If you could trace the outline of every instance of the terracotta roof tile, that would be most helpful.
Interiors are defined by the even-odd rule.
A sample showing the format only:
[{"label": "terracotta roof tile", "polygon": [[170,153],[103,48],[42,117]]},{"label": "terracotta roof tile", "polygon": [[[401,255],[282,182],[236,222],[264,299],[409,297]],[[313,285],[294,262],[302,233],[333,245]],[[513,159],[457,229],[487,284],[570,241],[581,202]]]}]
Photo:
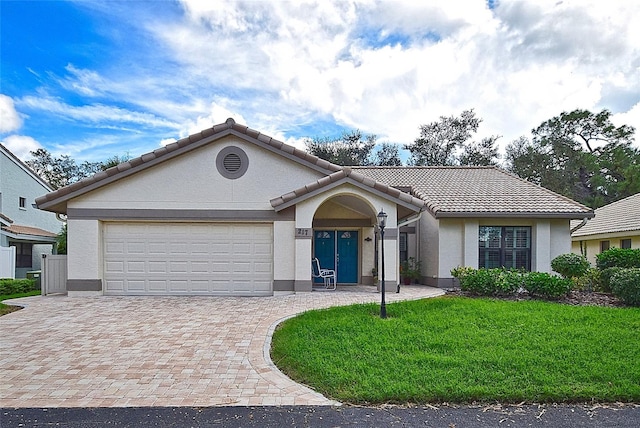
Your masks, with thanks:
[{"label": "terracotta roof tile", "polygon": [[497,214],[547,215],[552,216],[556,215],[577,218],[592,215],[589,208],[565,197],[528,182],[494,167],[354,167],[354,170],[380,183],[386,183],[392,187],[410,188],[412,194],[425,201],[430,211],[437,216],[451,216],[480,213],[484,215]]},{"label": "terracotta roof tile", "polygon": [[49,238],[58,236],[57,234],[39,228],[27,226],[13,224],[13,225],[2,228],[10,233],[18,235],[28,235],[45,237],[49,237]]},{"label": "terracotta roof tile", "polygon": [[[577,237],[602,234],[620,232],[636,232],[640,233],[640,193],[638,193],[595,210],[595,217],[587,222],[584,226],[575,231],[571,237]],[[578,226],[579,222],[572,222],[572,227]]]}]

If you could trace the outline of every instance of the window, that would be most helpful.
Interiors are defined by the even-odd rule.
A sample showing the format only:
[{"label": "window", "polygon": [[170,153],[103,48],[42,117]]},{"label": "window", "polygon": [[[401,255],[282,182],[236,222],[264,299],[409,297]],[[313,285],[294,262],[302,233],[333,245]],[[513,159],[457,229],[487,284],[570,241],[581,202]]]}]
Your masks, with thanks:
[{"label": "window", "polygon": [[28,243],[14,243],[10,245],[16,247],[16,268],[32,268],[32,244]]},{"label": "window", "polygon": [[486,226],[479,227],[479,259],[478,266],[481,268],[497,268],[501,267],[531,270],[531,227],[520,226],[516,227]]},{"label": "window", "polygon": [[631,239],[624,239],[620,240],[620,248],[625,249],[631,249]]},{"label": "window", "polygon": [[610,247],[610,241],[606,240],[608,241],[600,241],[600,252],[603,252],[609,249]]},{"label": "window", "polygon": [[19,208],[24,209],[26,209],[26,198],[22,197],[19,197]]}]

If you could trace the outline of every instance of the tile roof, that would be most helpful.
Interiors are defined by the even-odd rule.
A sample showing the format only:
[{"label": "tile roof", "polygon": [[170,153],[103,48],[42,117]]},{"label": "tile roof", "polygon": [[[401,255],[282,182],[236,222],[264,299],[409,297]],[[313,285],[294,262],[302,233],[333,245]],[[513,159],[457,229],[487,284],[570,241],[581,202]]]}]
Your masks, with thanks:
[{"label": "tile roof", "polygon": [[272,206],[277,210],[281,210],[294,204],[317,191],[323,190],[329,186],[349,182],[359,187],[366,188],[371,191],[378,192],[398,200],[398,202],[406,206],[411,206],[415,210],[421,210],[425,208],[425,202],[421,200],[384,183],[372,179],[356,171],[350,167],[342,167],[341,170],[320,179],[270,201]]},{"label": "tile roof", "polygon": [[510,217],[546,217],[577,218],[592,217],[593,213],[591,209],[570,199],[519,178],[495,167],[354,167],[354,171],[379,182],[383,182],[395,187],[410,189],[411,194],[425,201],[430,212],[437,217],[459,217],[472,216],[493,217],[497,216]]},{"label": "tile roof", "polygon": [[307,166],[327,175],[321,179],[272,200],[271,205],[278,210],[319,190],[345,181],[394,198],[404,205],[421,209],[426,206],[436,217],[455,216],[512,216],[580,218],[593,216],[592,210],[567,198],[535,185],[493,167],[342,167],[295,148],[236,122],[230,118],[225,122],[113,167],[36,199],[37,208],[66,214],[66,202],[71,199],[207,144],[224,137],[234,135]]},{"label": "tile roof", "polygon": [[[602,234],[608,233],[637,231],[640,233],[640,193],[612,203],[595,210],[595,218],[591,219],[582,227],[572,233],[572,237],[577,237]],[[573,228],[580,222],[572,223]]]},{"label": "tile roof", "polygon": [[39,228],[14,224],[1,229],[15,235],[26,235],[53,238],[57,236],[57,234]]},{"label": "tile roof", "polygon": [[0,213],[0,220],[4,223],[9,224],[13,223],[13,220],[12,220],[4,214]]},{"label": "tile roof", "polygon": [[66,212],[66,201],[117,180],[128,176],[148,167],[152,166],[229,135],[235,135],[275,152],[295,160],[328,175],[343,168],[310,154],[243,125],[238,124],[230,117],[225,122],[191,135],[178,141],[113,167],[36,199],[37,208],[57,212]]}]

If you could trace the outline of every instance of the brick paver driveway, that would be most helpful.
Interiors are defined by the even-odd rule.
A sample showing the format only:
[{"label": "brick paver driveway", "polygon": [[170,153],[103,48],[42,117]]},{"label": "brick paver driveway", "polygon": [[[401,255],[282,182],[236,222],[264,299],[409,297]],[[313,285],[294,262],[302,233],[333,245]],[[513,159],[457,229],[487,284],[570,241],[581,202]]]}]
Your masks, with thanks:
[{"label": "brick paver driveway", "polygon": [[[325,405],[336,404],[308,388],[294,382],[278,371],[269,359],[268,348],[273,327],[282,319],[310,309],[365,302],[378,302],[381,296],[371,287],[359,286],[333,292],[317,292],[283,296],[246,298],[234,297],[117,297],[71,298],[63,296],[17,299],[28,305],[25,309],[0,317],[0,407],[76,407],[263,405]],[[388,301],[423,298],[442,294],[442,290],[421,286],[406,286],[400,294],[388,293]]]}]

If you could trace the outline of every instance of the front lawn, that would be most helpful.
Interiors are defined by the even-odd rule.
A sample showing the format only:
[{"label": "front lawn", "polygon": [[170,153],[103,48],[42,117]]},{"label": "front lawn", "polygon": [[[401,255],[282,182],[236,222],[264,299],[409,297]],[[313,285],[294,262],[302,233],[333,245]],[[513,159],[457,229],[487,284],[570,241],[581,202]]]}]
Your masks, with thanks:
[{"label": "front lawn", "polygon": [[[6,295],[0,295],[0,301],[17,298],[24,297],[32,296],[41,294],[41,290],[34,290],[29,292]],[[19,310],[21,307],[13,305],[7,305],[0,302],[0,316]]]},{"label": "front lawn", "polygon": [[348,403],[465,402],[482,401],[521,402],[640,401],[640,309],[574,306],[538,301],[522,301],[516,302],[458,297],[441,297],[388,305],[388,320],[379,319],[379,304],[360,305],[308,312],[283,323],[274,334],[271,353],[272,359],[282,371],[295,380],[308,385],[329,397]]}]

